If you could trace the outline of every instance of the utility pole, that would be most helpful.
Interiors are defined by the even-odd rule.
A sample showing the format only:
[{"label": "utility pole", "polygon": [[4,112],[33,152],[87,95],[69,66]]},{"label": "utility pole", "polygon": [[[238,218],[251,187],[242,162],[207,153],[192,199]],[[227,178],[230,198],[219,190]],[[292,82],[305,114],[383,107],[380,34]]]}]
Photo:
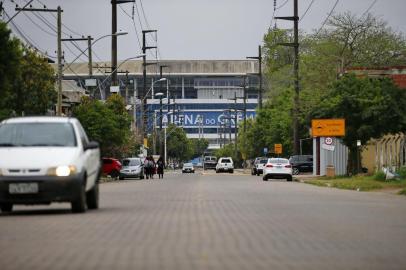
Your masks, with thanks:
[{"label": "utility pole", "polygon": [[294,0],[294,17],[274,17],[277,19],[290,20],[294,22],[294,43],[279,43],[279,45],[294,47],[294,85],[295,93],[293,107],[293,135],[294,151],[294,155],[298,155],[300,150],[299,151],[300,146],[299,133],[299,120],[298,122],[300,104],[299,101],[299,94],[300,90],[299,85],[299,51],[298,28],[298,24],[299,20],[298,13],[298,0]]},{"label": "utility pole", "polygon": [[59,5],[56,9],[47,9],[45,6],[43,9],[33,8],[26,8],[27,4],[22,8],[15,7],[16,12],[17,11],[46,12],[56,12],[57,14],[57,49],[58,65],[57,88],[58,89],[57,96],[57,115],[60,116],[62,115],[62,76],[63,78],[62,69],[62,42],[61,38],[62,32],[62,13],[63,11]]},{"label": "utility pole", "polygon": [[142,48],[143,54],[143,91],[141,95],[140,94],[140,99],[143,100],[142,109],[142,123],[141,127],[142,133],[142,137],[145,138],[147,133],[147,123],[148,125],[146,110],[147,112],[147,99],[146,95],[147,91],[146,81],[147,77],[147,71],[146,69],[148,64],[156,64],[154,63],[147,63],[146,60],[146,51],[149,49],[155,49],[158,47],[154,46],[146,46],[146,34],[149,33],[153,32],[157,32],[157,30],[142,30],[143,44]]},{"label": "utility pole", "polygon": [[252,57],[247,57],[247,59],[254,59],[258,60],[259,72],[258,70],[259,81],[258,100],[258,105],[261,110],[262,108],[263,98],[262,73],[262,52],[261,45],[259,45],[258,48],[258,56]]},{"label": "utility pole", "polygon": [[117,63],[117,35],[113,35],[118,32],[117,31],[117,5],[126,3],[135,2],[135,0],[111,0],[112,10],[112,39],[111,56],[111,60],[112,80],[112,85],[114,86],[118,85],[117,72],[116,73]]},{"label": "utility pole", "polygon": [[92,59],[92,42],[93,38],[89,35],[90,36],[79,38],[65,38],[60,40],[63,42],[68,41],[72,42],[73,41],[87,41],[88,43],[88,69],[89,77],[92,77],[93,75],[93,71],[92,73],[93,68]]}]

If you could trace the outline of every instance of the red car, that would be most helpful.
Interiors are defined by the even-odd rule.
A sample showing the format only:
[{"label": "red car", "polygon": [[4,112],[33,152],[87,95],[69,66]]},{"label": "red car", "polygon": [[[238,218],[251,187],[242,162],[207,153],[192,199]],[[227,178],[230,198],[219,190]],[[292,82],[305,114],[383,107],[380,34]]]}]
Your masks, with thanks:
[{"label": "red car", "polygon": [[122,165],[118,159],[112,158],[102,158],[103,166],[102,165],[103,174],[108,175],[109,175],[113,178],[117,178],[119,175]]}]

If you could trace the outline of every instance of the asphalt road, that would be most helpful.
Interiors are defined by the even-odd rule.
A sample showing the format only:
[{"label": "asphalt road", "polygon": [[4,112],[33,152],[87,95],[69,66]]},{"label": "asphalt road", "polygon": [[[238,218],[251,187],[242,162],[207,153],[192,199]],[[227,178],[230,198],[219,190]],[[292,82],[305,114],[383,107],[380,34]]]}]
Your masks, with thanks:
[{"label": "asphalt road", "polygon": [[130,180],[101,184],[101,209],[81,214],[71,214],[69,204],[54,204],[50,206],[18,206],[11,215],[0,214],[0,270],[19,269],[98,269],[161,269],[185,270],[198,269],[267,269],[402,269],[406,269],[406,197],[380,193],[368,193],[322,188],[295,182],[275,181],[263,182],[261,177],[224,174],[186,175],[172,173],[166,175],[164,180]]}]

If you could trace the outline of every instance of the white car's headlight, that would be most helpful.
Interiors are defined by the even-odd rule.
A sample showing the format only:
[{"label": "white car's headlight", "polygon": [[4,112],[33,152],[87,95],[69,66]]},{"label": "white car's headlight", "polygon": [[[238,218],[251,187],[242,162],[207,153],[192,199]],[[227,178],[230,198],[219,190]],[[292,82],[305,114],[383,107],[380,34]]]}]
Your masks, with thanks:
[{"label": "white car's headlight", "polygon": [[59,177],[68,176],[73,174],[77,171],[75,166],[69,165],[71,166],[59,166],[48,169],[48,170],[47,174],[51,176],[61,176]]}]

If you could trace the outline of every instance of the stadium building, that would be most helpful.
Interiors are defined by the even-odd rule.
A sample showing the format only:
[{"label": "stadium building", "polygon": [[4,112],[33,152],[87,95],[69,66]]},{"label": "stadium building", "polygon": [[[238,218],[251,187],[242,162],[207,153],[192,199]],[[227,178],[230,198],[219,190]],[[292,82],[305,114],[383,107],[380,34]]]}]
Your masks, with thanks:
[{"label": "stadium building", "polygon": [[[246,118],[254,118],[258,100],[259,79],[258,74],[258,62],[254,60],[176,60],[174,61],[160,61],[158,66],[148,64],[146,85],[148,110],[147,108],[148,122],[147,132],[151,133],[155,127],[159,127],[162,119],[162,125],[165,129],[169,123],[173,123],[184,128],[189,138],[204,138],[209,140],[209,148],[218,148],[223,144],[234,140],[235,126]],[[112,94],[110,87],[111,82],[109,62],[104,63],[95,63],[92,70],[93,74],[90,80],[88,63],[73,64],[64,67],[64,80],[75,80],[79,86],[86,88],[91,95],[97,98],[104,99]],[[140,127],[141,121],[141,102],[138,98],[138,93],[143,90],[143,68],[142,61],[134,60],[119,64],[118,78],[119,82],[119,93],[126,98],[129,110],[134,116],[134,122],[135,128]],[[160,73],[162,68],[162,78]]]}]

